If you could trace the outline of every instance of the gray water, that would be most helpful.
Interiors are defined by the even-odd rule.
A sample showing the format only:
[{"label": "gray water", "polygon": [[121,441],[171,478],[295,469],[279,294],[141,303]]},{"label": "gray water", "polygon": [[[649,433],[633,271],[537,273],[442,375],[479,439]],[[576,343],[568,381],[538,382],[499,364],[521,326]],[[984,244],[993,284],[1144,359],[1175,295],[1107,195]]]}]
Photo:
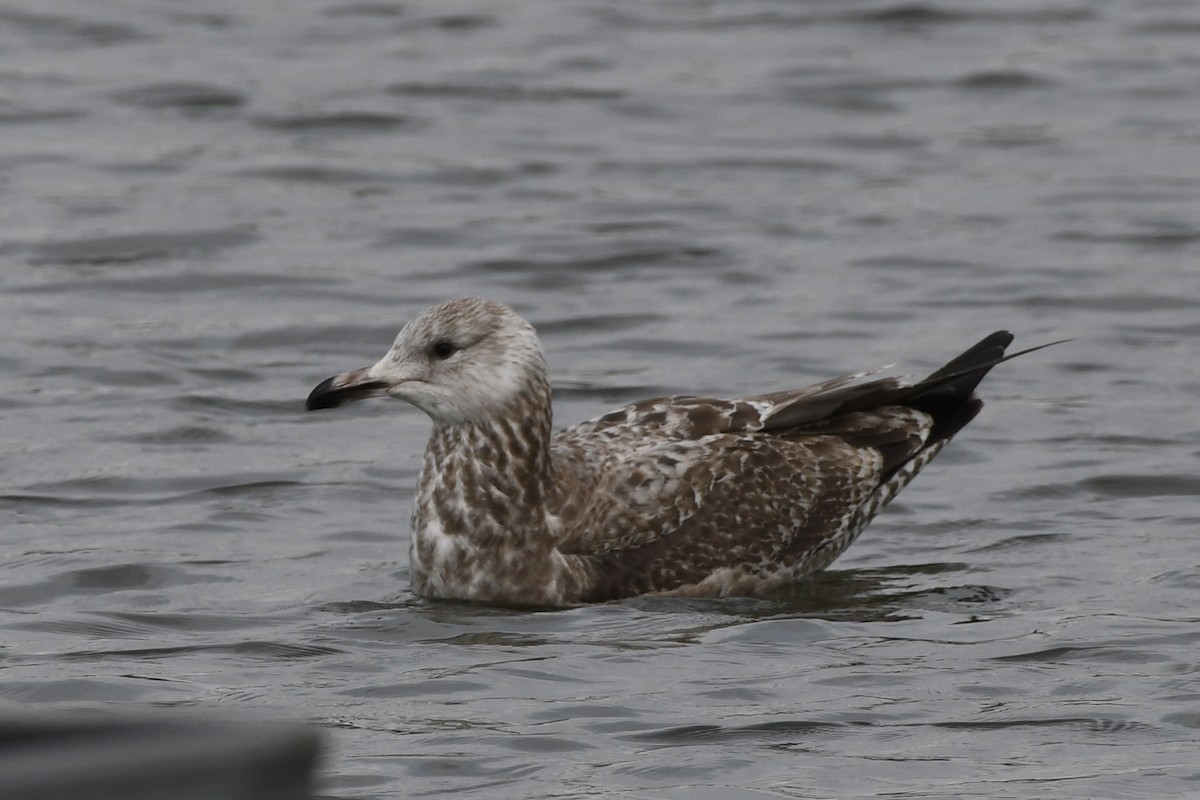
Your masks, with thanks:
[{"label": "gray water", "polygon": [[[1200,796],[1200,478],[1200,9],[1188,1],[754,2],[270,2],[27,0],[0,3],[0,368],[0,712],[136,713],[161,708],[312,722],[326,730],[320,792],[331,797],[604,798],[1151,798]],[[421,601],[407,590],[408,511],[428,423],[418,411],[386,400],[305,415],[302,400],[319,379],[378,359],[405,319],[427,305],[465,292],[506,299],[540,327],[554,374],[557,419],[564,425],[667,391],[737,394],[785,388],[888,362],[919,375],[997,327],[1015,331],[1018,346],[1075,339],[1000,367],[983,384],[987,409],[827,573],[768,600],[644,599],[545,613]]]}]

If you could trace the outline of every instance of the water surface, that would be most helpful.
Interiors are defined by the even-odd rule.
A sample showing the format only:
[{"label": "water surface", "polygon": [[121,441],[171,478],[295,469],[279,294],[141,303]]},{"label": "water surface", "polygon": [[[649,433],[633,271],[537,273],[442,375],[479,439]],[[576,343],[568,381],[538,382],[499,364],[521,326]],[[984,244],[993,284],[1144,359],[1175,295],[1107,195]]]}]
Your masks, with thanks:
[{"label": "water surface", "polygon": [[[0,413],[0,711],[189,709],[313,721],[328,733],[321,792],[334,797],[925,798],[1171,797],[1200,793],[1200,706],[1197,520],[1200,365],[1200,15],[1186,3],[588,2],[192,2],[0,4],[0,308],[5,384]],[[540,327],[554,372],[557,417],[564,425],[657,392],[765,392],[892,362],[920,374],[997,327],[1016,331],[1019,347],[1071,336],[1075,341],[1007,364],[987,379],[982,414],[827,573],[767,600],[646,599],[542,613],[423,601],[407,592],[408,509],[428,423],[417,411],[384,401],[306,416],[302,399],[321,378],[377,359],[405,319],[431,303],[466,292],[508,300]]]}]

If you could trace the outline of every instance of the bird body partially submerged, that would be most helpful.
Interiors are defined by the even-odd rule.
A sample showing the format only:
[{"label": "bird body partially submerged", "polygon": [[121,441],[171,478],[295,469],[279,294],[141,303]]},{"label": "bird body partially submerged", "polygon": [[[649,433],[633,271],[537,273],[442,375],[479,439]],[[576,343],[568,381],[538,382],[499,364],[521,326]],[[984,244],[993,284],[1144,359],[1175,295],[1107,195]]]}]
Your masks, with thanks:
[{"label": "bird body partially submerged", "polygon": [[863,528],[983,406],[973,390],[1013,339],[1006,331],[992,334],[924,380],[912,385],[862,372],[804,388],[737,400],[679,396],[642,401],[556,433],[552,431],[551,396],[544,356],[533,327],[502,303],[462,297],[423,312],[404,327],[389,353],[373,366],[336,376],[318,385],[308,399],[308,409],[332,407],[367,396],[387,394],[417,405],[434,420],[415,496],[410,563],[413,590],[422,596],[559,607],[647,593],[719,596],[759,594],[827,566],[856,538]]}]

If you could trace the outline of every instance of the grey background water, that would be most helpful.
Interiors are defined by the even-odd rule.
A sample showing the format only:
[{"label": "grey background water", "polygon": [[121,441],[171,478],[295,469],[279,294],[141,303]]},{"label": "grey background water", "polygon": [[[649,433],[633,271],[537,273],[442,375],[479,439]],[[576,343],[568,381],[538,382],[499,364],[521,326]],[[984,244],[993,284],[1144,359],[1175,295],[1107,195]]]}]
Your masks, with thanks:
[{"label": "grey background water", "polygon": [[[1200,588],[1196,463],[1200,440],[1200,9],[1188,1],[852,2],[219,2],[11,0],[0,4],[0,366],[0,712],[131,713],[161,707],[314,721],[328,730],[321,792],[338,797],[1138,797],[1200,796]],[[407,592],[408,506],[428,422],[416,411],[388,401],[306,416],[302,398],[319,379],[378,358],[404,320],[427,304],[466,292],[505,298],[540,326],[548,351],[563,425],[656,392],[762,392],[891,362],[919,374],[999,326],[1015,330],[1020,346],[1071,336],[1074,342],[1006,364],[986,381],[987,410],[827,574],[770,600],[644,599],[546,614],[424,602]]]}]

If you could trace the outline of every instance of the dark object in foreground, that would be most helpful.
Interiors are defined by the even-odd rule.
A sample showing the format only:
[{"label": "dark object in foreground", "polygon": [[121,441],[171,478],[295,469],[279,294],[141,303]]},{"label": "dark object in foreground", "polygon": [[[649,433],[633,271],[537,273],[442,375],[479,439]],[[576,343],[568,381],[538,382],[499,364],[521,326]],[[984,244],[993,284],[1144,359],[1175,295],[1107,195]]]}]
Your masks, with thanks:
[{"label": "dark object in foreground", "polygon": [[0,720],[0,797],[16,800],[302,800],[309,797],[318,738],[312,730],[298,725],[233,722],[141,720],[109,721],[98,720],[68,721],[60,717],[49,720]]}]

